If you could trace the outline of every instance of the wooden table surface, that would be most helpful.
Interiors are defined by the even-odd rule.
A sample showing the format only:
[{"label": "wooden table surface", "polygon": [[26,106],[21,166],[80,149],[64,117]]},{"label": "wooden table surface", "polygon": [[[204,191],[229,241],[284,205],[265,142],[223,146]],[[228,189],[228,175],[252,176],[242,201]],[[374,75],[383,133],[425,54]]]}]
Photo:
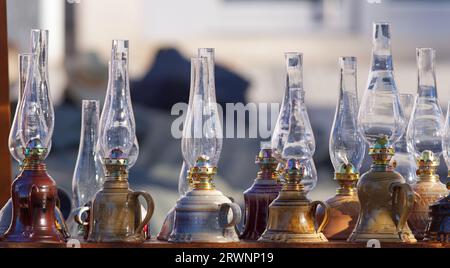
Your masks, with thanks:
[{"label": "wooden table surface", "polygon": [[[264,243],[243,241],[236,243],[171,243],[154,240],[149,240],[144,243],[138,244],[114,243],[81,243],[81,248],[257,248],[261,249],[266,248],[365,248],[367,244],[363,243],[331,242],[319,243]],[[450,243],[442,244],[444,243],[419,242],[417,243],[381,243],[381,248],[450,248]],[[26,243],[14,243],[0,242],[0,248],[46,248],[69,247],[65,244]]]}]

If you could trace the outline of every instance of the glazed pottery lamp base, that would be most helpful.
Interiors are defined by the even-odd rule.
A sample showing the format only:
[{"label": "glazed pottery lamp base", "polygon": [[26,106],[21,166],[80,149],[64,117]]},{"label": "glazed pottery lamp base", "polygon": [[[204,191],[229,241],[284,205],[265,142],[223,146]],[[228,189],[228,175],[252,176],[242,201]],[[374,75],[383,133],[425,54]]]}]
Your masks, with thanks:
[{"label": "glazed pottery lamp base", "polygon": [[[359,174],[350,163],[348,164],[342,164],[341,169],[335,173],[335,179],[340,186],[337,190],[337,194],[324,202],[330,207],[330,215],[328,224],[325,227],[323,231],[324,235],[330,240],[347,240],[356,225],[360,209],[360,203],[357,195],[356,184],[359,178]],[[324,211],[321,206],[318,211],[318,218],[322,220]]]},{"label": "glazed pottery lamp base", "polygon": [[[139,191],[134,191],[129,188],[127,167],[128,161],[124,158],[107,158],[105,160],[106,172],[106,179],[102,189],[96,194],[90,207],[85,207],[80,210],[75,218],[78,223],[87,227],[89,231],[87,241],[90,242],[107,242],[140,243],[145,241],[146,237],[144,233],[144,228],[150,220],[154,210],[154,203],[152,198],[148,193]],[[139,196],[143,197],[147,204],[147,212],[143,220],[141,213],[141,205],[139,201]],[[88,213],[88,217],[89,221],[82,221],[83,213]]]},{"label": "glazed pottery lamp base", "polygon": [[411,188],[400,174],[393,171],[394,167],[389,164],[391,159],[394,154],[394,150],[386,137],[380,139],[369,149],[369,154],[373,159],[372,169],[362,175],[357,187],[361,209],[356,227],[348,239],[349,242],[366,242],[372,239],[376,239],[382,242],[417,242],[407,224],[407,220],[413,205],[415,196]]},{"label": "glazed pottery lamp base", "polygon": [[[284,176],[286,181],[278,196],[269,207],[269,216],[267,228],[258,241],[263,242],[303,243],[308,243],[327,242],[326,238],[322,232],[323,228],[327,224],[329,215],[329,209],[326,204],[320,201],[316,201],[312,202],[308,199],[301,183],[301,179],[303,176],[303,168],[301,168],[298,160],[290,159],[287,164],[287,168],[284,172]],[[318,224],[315,215],[319,205],[326,207],[323,221]]]},{"label": "glazed pottery lamp base", "polygon": [[272,155],[272,150],[267,148],[262,148],[256,158],[256,163],[261,167],[252,186],[244,192],[245,206],[245,218],[244,227],[239,239],[248,240],[258,240],[266,228],[267,224],[269,206],[278,195],[281,189],[282,184],[278,182],[278,174],[276,170],[278,163]]},{"label": "glazed pottery lamp base", "polygon": [[12,185],[12,196],[13,212],[11,225],[4,235],[2,241],[13,242],[29,242],[52,243],[65,243],[65,236],[58,230],[57,218],[55,214],[55,210],[58,197],[55,181],[47,174],[46,167],[43,161],[48,150],[37,145],[26,149],[24,164],[22,171],[14,181]]},{"label": "glazed pottery lamp base", "polygon": [[[198,242],[213,243],[239,242],[239,238],[235,228],[236,224],[240,222],[241,214],[240,207],[236,204],[232,203],[232,201],[217,190],[212,182],[213,176],[217,173],[217,169],[211,165],[207,156],[200,156],[197,161],[195,166],[191,168],[190,175],[193,180],[193,189],[178,201],[175,209],[174,224],[173,230],[168,239],[169,242],[184,243]],[[229,221],[229,213],[231,209],[233,215]]]},{"label": "glazed pottery lamp base", "polygon": [[412,188],[417,195],[411,215],[409,216],[408,223],[416,239],[423,240],[426,234],[426,229],[430,222],[430,217],[429,212],[430,208],[435,202],[448,195],[448,191],[445,185],[441,182],[438,174],[437,173],[437,169],[439,165],[439,159],[430,151],[424,151],[417,163],[418,168],[416,173],[418,178],[416,183],[412,185]]}]

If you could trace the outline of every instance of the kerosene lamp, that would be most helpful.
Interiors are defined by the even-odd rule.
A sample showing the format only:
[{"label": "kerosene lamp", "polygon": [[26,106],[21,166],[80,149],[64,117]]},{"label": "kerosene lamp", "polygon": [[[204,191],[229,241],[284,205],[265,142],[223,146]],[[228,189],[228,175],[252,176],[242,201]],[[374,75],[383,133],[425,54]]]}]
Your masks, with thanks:
[{"label": "kerosene lamp", "polygon": [[[3,240],[10,242],[30,242],[63,243],[66,237],[60,230],[65,223],[62,217],[58,218],[56,205],[58,200],[57,189],[55,182],[48,174],[44,161],[49,152],[54,125],[54,113],[48,86],[47,67],[47,55],[48,31],[38,30],[32,30],[31,36],[32,54],[25,87],[18,111],[19,126],[17,135],[19,136],[23,154],[23,159],[20,173],[12,183],[12,196],[13,212],[11,225],[4,235]],[[22,155],[18,155],[19,159],[22,159]]]},{"label": "kerosene lamp", "polygon": [[[355,57],[342,57],[339,59],[340,69],[340,78],[339,97],[332,129],[330,136],[329,147],[330,158],[335,170],[335,174],[334,178],[340,186],[335,195],[324,202],[330,207],[330,213],[329,222],[323,230],[324,235],[330,240],[346,240],[355,227],[360,210],[360,206],[357,194],[356,185],[359,178],[359,169],[361,166],[365,151],[365,144],[362,137],[357,129],[357,120],[358,100],[356,82],[356,77],[357,63]],[[324,210],[319,210],[318,214],[322,215]]]},{"label": "kerosene lamp", "polygon": [[[301,182],[304,168],[300,165],[300,160],[292,158],[286,161],[286,168],[283,174],[285,182],[277,198],[273,201],[269,207],[269,217],[266,229],[258,241],[263,242],[311,243],[322,242],[328,242],[322,231],[328,222],[329,210],[326,204],[321,201],[316,201],[312,202],[307,198],[307,194]],[[319,222],[316,217],[316,213],[319,206],[323,206],[325,210],[322,221]]]},{"label": "kerosene lamp", "polygon": [[[288,132],[281,156],[282,156],[285,168],[283,174],[284,184],[278,196],[269,206],[269,217],[266,229],[258,241],[265,242],[326,242],[327,240],[323,234],[322,231],[328,220],[329,210],[324,202],[318,201],[311,202],[306,196],[310,189],[306,189],[302,182],[304,175],[304,168],[301,163],[311,159],[315,149],[315,140],[309,120],[304,101],[304,94],[302,76],[302,72],[297,70],[302,70],[302,55],[299,53],[299,57],[294,59],[299,61],[292,65],[296,67],[295,75],[289,76],[289,84],[290,92],[289,103],[290,111]],[[319,224],[316,217],[317,209],[319,205],[325,207],[324,220]]]},{"label": "kerosene lamp", "polygon": [[440,180],[437,170],[442,152],[442,144],[444,133],[444,117],[438,100],[437,93],[435,73],[435,50],[430,48],[417,48],[417,54],[418,76],[418,93],[406,136],[408,145],[415,154],[417,161],[417,181],[411,186],[417,195],[416,201],[410,216],[409,215],[408,223],[417,240],[422,240],[425,234],[425,230],[429,223],[429,206],[435,202],[448,194],[446,187]]},{"label": "kerosene lamp", "polygon": [[[189,102],[183,127],[181,143],[181,149],[184,160],[180,172],[178,186],[178,190],[180,198],[184,196],[188,191],[192,189],[191,180],[188,176],[189,171],[196,162],[198,155],[191,153],[191,133],[194,122],[195,118],[201,118],[201,111],[195,111],[196,116],[191,113],[193,113],[192,109],[194,105],[194,96],[196,96],[196,106],[198,110],[202,102],[206,102],[210,113],[213,115],[212,120],[219,120],[217,116],[218,112],[211,103],[216,103],[215,84],[215,77],[214,70],[215,66],[214,59],[214,48],[198,48],[198,57],[206,58],[208,77],[207,86],[204,93],[201,89],[195,87],[200,85],[195,83],[200,65],[196,59],[191,60],[191,78],[190,85]],[[167,241],[173,229],[174,221],[175,205],[167,214],[157,238],[158,240]],[[212,159],[214,165],[217,164],[221,151],[222,143],[222,138],[218,136],[214,145],[213,145],[215,153]],[[214,123],[212,133],[216,133],[222,132],[220,124]]]},{"label": "kerosene lamp", "polygon": [[252,186],[244,192],[245,206],[245,214],[244,227],[242,232],[240,238],[244,240],[257,240],[262,234],[267,227],[268,213],[269,206],[278,195],[282,185],[279,181],[278,173],[276,170],[278,162],[274,157],[270,142],[261,142],[261,149],[259,153],[256,157],[255,163],[259,166],[260,169]]},{"label": "kerosene lamp", "polygon": [[[429,218],[428,225],[425,232],[425,240],[439,242],[450,243],[450,193],[448,195],[438,200],[433,204],[430,205],[429,210]],[[447,114],[445,124],[444,133],[442,142],[444,159],[446,163],[448,169],[447,186],[447,190],[450,190],[450,111],[450,102],[448,102],[447,110]]]},{"label": "kerosene lamp", "polygon": [[[141,242],[145,240],[144,226],[148,224],[153,213],[154,205],[152,198],[147,192],[139,191],[134,191],[129,188],[128,178],[129,168],[133,166],[137,156],[133,146],[136,138],[135,133],[135,124],[132,105],[131,104],[128,73],[128,40],[113,40],[112,47],[112,56],[110,66],[110,75],[112,75],[108,92],[112,96],[107,96],[109,101],[103,111],[100,121],[101,136],[99,140],[100,153],[103,159],[106,177],[101,190],[97,192],[91,203],[90,207],[84,207],[80,209],[75,218],[77,222],[88,227],[88,231],[87,242]],[[140,195],[145,199],[147,206],[146,214],[142,220],[141,210]],[[88,216],[83,217],[86,212]]]},{"label": "kerosene lamp", "polygon": [[369,154],[372,158],[373,162],[370,170],[362,175],[357,186],[358,196],[361,208],[356,226],[348,240],[352,242],[366,242],[371,239],[376,239],[382,242],[412,242],[416,241],[408,226],[407,221],[414,202],[414,193],[403,177],[393,169],[395,165],[390,163],[395,152],[392,144],[398,140],[405,130],[405,122],[402,108],[399,102],[399,95],[395,84],[394,77],[390,44],[390,38],[389,23],[375,23],[374,26],[372,66],[369,74],[368,87],[364,94],[358,114],[358,128],[364,138],[370,144]]},{"label": "kerosene lamp", "polygon": [[[183,131],[182,151],[186,164],[189,168],[188,177],[190,181],[191,189],[182,197],[178,200],[175,208],[174,225],[168,241],[185,243],[194,242],[235,242],[239,240],[234,226],[240,221],[241,213],[240,208],[214,187],[213,178],[217,171],[217,166],[222,146],[222,129],[219,117],[214,88],[211,83],[211,63],[206,56],[191,59],[194,70],[194,89],[191,94],[188,117],[186,119]],[[232,217],[228,217],[230,210],[232,211]]]}]

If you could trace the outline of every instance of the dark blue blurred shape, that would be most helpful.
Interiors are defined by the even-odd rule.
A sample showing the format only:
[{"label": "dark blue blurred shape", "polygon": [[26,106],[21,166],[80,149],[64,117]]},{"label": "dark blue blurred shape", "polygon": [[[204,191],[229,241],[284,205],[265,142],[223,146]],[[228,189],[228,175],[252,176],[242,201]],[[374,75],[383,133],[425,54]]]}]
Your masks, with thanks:
[{"label": "dark blue blurred shape", "polygon": [[[144,77],[140,81],[131,81],[131,93],[132,101],[154,109],[170,110],[175,103],[179,102],[183,102],[187,103],[189,98],[190,78],[190,62],[186,59],[174,48],[165,48],[158,51],[153,65]],[[239,102],[246,103],[245,93],[250,83],[238,74],[220,65],[216,64],[215,69],[216,93],[218,103],[222,105],[226,103],[235,103]]]}]

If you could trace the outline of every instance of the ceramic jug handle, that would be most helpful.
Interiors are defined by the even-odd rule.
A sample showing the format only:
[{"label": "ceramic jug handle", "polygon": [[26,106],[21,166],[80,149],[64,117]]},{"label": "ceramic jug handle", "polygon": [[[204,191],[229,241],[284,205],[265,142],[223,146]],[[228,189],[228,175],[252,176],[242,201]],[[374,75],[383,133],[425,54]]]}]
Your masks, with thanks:
[{"label": "ceramic jug handle", "polygon": [[150,220],[153,214],[154,210],[154,202],[151,196],[151,195],[146,192],[140,191],[136,191],[132,193],[136,196],[137,199],[140,196],[142,196],[145,200],[147,204],[147,212],[144,218],[140,224],[139,224],[135,230],[136,235],[137,234],[142,232],[145,226]]},{"label": "ceramic jug handle", "polygon": [[[400,231],[406,226],[407,220],[415,202],[415,197],[416,197],[415,193],[408,184],[404,183],[395,183],[391,185],[392,201],[392,206],[394,221],[397,220],[397,230]],[[403,197],[403,200],[400,200],[400,197]]]},{"label": "ceramic jug handle", "polygon": [[[234,226],[240,222],[241,218],[241,211],[240,206],[234,203],[223,203],[219,205],[219,224],[223,227],[221,228],[226,228]],[[232,221],[228,222],[228,213],[231,208],[233,216]]]},{"label": "ceramic jug handle", "polygon": [[89,224],[89,222],[82,219],[83,214],[86,213],[90,212],[90,207],[85,206],[80,208],[79,208],[78,212],[75,214],[74,219],[77,223],[83,226],[88,226]]},{"label": "ceramic jug handle", "polygon": [[70,236],[67,226],[65,223],[63,215],[61,211],[58,206],[55,206],[55,215],[56,219],[55,220],[55,224],[57,229],[62,235],[65,239],[69,238]]},{"label": "ceramic jug handle", "polygon": [[[324,228],[328,223],[329,219],[330,209],[328,205],[321,201],[314,201],[311,203],[310,214],[312,218],[313,218],[316,225],[318,225],[318,227],[315,231],[319,233],[322,232]],[[323,219],[319,226],[317,222],[317,216],[316,218],[317,209],[319,205],[323,207],[325,211]]]}]

